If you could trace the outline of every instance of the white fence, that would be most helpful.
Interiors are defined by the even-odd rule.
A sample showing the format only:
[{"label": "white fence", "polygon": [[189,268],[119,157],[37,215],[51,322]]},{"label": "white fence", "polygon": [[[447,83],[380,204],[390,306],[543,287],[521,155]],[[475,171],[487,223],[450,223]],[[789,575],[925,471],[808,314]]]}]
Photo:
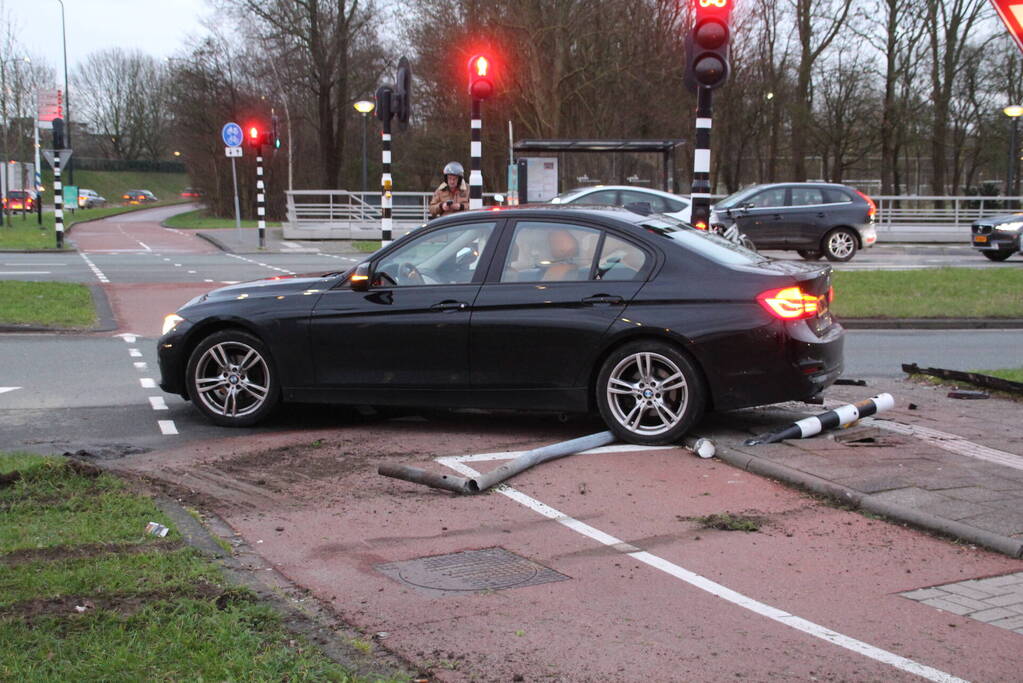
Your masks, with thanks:
[{"label": "white fence", "polygon": [[[906,238],[917,242],[932,237],[939,241],[955,241],[968,238],[970,224],[978,218],[1021,210],[1021,201],[1017,198],[964,196],[872,196],[877,205],[877,228],[882,239],[895,240]],[[284,226],[284,239],[379,239],[381,234],[380,192],[363,193],[340,190],[297,190],[287,192],[287,220]],[[429,220],[428,205],[432,192],[395,192],[393,196],[392,216],[394,220],[393,233],[396,238]],[[487,204],[493,203],[493,194],[486,194]]]}]

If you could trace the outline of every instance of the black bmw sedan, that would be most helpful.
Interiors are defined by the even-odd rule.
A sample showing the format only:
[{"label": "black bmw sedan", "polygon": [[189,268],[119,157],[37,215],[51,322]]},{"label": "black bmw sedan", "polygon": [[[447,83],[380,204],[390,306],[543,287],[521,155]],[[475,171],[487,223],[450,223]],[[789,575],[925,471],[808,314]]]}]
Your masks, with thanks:
[{"label": "black bmw sedan", "polygon": [[597,412],[620,439],[641,444],[675,443],[708,411],[813,398],[841,374],[844,330],[830,315],[831,271],[828,265],[772,260],[662,215],[642,216],[620,209],[548,205],[461,213],[420,227],[348,271],[262,280],[220,288],[191,301],[167,318],[158,345],[162,388],[191,400],[213,423],[229,426],[249,426],[265,418],[280,401],[325,403]]}]

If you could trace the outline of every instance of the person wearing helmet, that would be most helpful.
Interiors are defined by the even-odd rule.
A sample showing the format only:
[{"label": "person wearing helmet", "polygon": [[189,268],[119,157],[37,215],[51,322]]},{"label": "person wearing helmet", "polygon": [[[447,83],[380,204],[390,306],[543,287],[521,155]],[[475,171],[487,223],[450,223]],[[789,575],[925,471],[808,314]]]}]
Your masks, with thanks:
[{"label": "person wearing helmet", "polygon": [[429,209],[430,217],[433,218],[468,209],[469,205],[469,189],[464,180],[464,169],[460,163],[452,161],[443,168],[444,182],[436,189],[430,202]]}]

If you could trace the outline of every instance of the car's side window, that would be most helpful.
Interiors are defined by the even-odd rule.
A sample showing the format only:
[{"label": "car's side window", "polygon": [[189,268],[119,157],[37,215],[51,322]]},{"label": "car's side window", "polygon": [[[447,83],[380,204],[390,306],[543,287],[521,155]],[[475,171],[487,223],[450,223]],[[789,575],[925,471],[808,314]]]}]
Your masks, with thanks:
[{"label": "car's side window", "polygon": [[770,188],[754,195],[745,202],[753,208],[766,208],[781,207],[785,206],[785,200],[786,188]]},{"label": "car's side window", "polygon": [[667,206],[667,212],[677,212],[682,211],[689,205],[686,202],[678,200],[669,199],[665,199]]},{"label": "car's side window", "polygon": [[534,221],[521,221],[516,226],[501,275],[501,282],[575,281],[589,279],[600,234],[600,230],[569,224]]},{"label": "car's side window", "polygon": [[374,268],[374,286],[413,286],[468,283],[472,281],[481,257],[497,222],[487,222],[455,226],[429,232],[409,242],[382,259]]},{"label": "car's side window", "polygon": [[668,210],[667,205],[663,198],[656,195],[626,190],[620,192],[620,201],[622,206],[626,206],[633,203],[647,203],[653,212],[658,213],[663,213]]},{"label": "car's side window", "polygon": [[604,190],[586,194],[571,202],[572,204],[595,205],[610,205],[612,206],[617,204],[616,191],[612,190]]},{"label": "car's side window", "polygon": [[830,188],[824,188],[824,192],[826,203],[851,203],[853,198],[841,190]]},{"label": "car's side window", "polygon": [[647,261],[647,256],[645,252],[629,242],[608,234],[604,241],[596,272],[596,279],[605,280],[631,280],[639,277]]},{"label": "car's side window", "polygon": [[792,206],[811,206],[825,203],[823,193],[820,188],[792,188]]}]

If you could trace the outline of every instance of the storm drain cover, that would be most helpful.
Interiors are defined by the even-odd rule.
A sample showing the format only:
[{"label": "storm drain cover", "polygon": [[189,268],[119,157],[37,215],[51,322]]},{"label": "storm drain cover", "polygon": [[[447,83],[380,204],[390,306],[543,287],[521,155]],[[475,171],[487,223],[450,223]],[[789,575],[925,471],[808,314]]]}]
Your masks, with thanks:
[{"label": "storm drain cover", "polygon": [[419,591],[434,595],[515,588],[565,580],[569,577],[498,547],[415,559],[375,566],[380,572]]}]

